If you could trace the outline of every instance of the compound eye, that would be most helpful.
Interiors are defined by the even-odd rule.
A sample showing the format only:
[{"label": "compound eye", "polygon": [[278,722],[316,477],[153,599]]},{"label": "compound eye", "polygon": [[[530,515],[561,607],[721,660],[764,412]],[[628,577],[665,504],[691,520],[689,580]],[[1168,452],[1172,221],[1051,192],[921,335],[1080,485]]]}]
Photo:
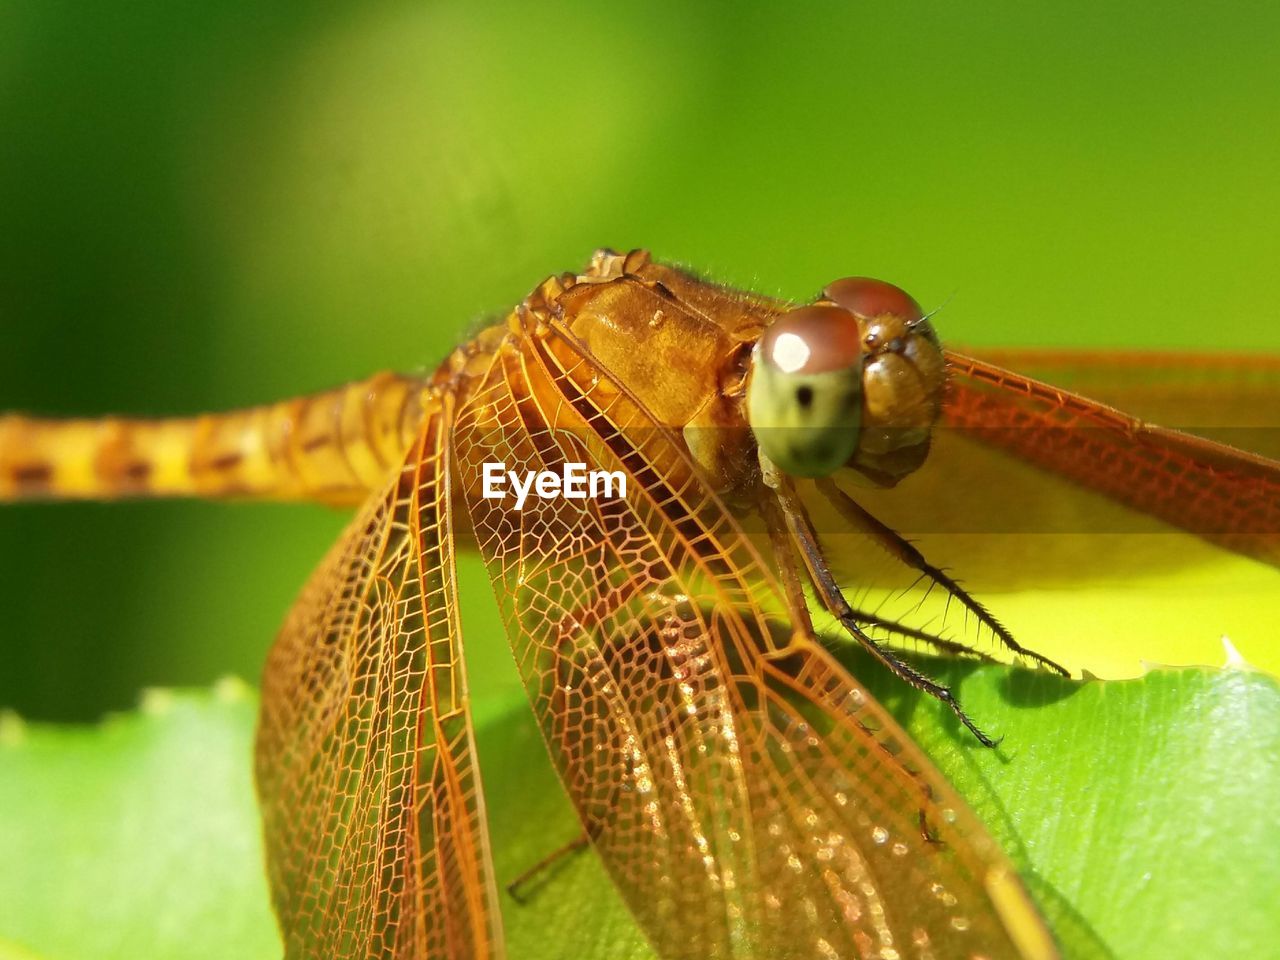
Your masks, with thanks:
[{"label": "compound eye", "polygon": [[886,315],[891,315],[911,324],[921,321],[924,315],[920,305],[902,289],[890,283],[866,277],[848,277],[833,282],[824,289],[823,293],[826,298],[859,318],[870,319]]},{"label": "compound eye", "polygon": [[927,339],[936,349],[941,347],[936,333],[916,300],[899,287],[876,279],[861,277],[851,277],[837,280],[823,290],[824,297],[855,315],[863,323],[867,351],[873,352],[903,344],[902,336],[910,334]]},{"label": "compound eye", "polygon": [[827,476],[846,463],[857,449],[862,402],[862,370],[863,356],[860,325],[851,312],[833,305],[814,305],[795,309],[779,317],[762,336],[753,354],[751,378],[748,389],[748,415],[753,432],[764,454],[784,471],[796,476]]},{"label": "compound eye", "polygon": [[835,306],[815,305],[798,308],[779,317],[762,336],[760,343],[762,360],[773,365],[780,372],[790,374],[813,374],[844,369],[861,364],[861,329],[855,317],[848,311]]}]

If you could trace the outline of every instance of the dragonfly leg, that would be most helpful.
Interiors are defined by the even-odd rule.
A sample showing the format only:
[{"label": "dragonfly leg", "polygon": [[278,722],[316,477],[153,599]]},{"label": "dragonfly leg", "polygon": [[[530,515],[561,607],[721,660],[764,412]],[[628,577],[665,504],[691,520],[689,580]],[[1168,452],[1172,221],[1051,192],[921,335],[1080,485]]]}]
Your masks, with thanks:
[{"label": "dragonfly leg", "polygon": [[[977,617],[1007,649],[1016,655],[1033,661],[1064,676],[1070,676],[1069,671],[1050,659],[1019,644],[1007,628],[979,601],[970,594],[946,572],[930,563],[914,545],[868,512],[829,478],[820,478],[814,482],[818,489],[846,520],[870,535],[885,549],[905,565],[918,571],[946,590]],[[917,637],[928,642],[929,638]]]},{"label": "dragonfly leg", "polygon": [[507,894],[518,904],[522,906],[527,905],[530,899],[527,888],[541,876],[543,884],[552,878],[557,869],[567,862],[567,858],[578,853],[587,847],[589,840],[585,830],[579,836],[555,849],[523,872],[506,887]]},{"label": "dragonfly leg", "polygon": [[[778,559],[779,573],[784,585],[789,613],[797,629],[810,639],[815,636],[800,580],[800,575],[792,550],[786,525],[778,501],[767,496],[760,502],[775,555]],[[928,824],[928,810],[936,805],[936,796],[928,781],[912,773],[921,794],[921,805],[918,812],[921,835],[929,845],[942,845]],[[872,736],[873,742],[877,742],[874,730],[867,729]]]},{"label": "dragonfly leg", "polygon": [[909,684],[945,704],[984,746],[994,748],[999,744],[983,732],[964,711],[949,688],[935,681],[905,662],[866,633],[855,612],[844,597],[824,557],[811,523],[789,479],[779,476],[774,488],[789,534],[799,550],[819,601],[827,612],[836,618],[846,632],[883,665]]},{"label": "dragonfly leg", "polygon": [[891,635],[924,644],[941,653],[959,657],[970,657],[984,663],[999,664],[1000,660],[963,642],[948,639],[859,608],[851,608],[854,618],[865,628],[869,627],[882,630]]},{"label": "dragonfly leg", "polygon": [[761,503],[774,554],[780,558],[779,570],[795,630],[802,632],[807,638],[815,635],[797,568],[791,560],[791,552],[786,525],[776,499],[766,496]]},{"label": "dragonfly leg", "polygon": [[[946,639],[926,631],[861,609],[851,608],[854,618],[861,624],[883,630],[892,635],[920,642],[938,651],[957,656],[970,656],[989,663],[1000,663],[995,658],[962,643]],[[780,572],[790,609],[799,629],[811,637],[814,632],[795,565],[782,563]],[[766,524],[775,556],[786,559],[790,554],[790,544],[785,522],[782,518],[777,500],[769,496],[761,502],[766,515]]]}]

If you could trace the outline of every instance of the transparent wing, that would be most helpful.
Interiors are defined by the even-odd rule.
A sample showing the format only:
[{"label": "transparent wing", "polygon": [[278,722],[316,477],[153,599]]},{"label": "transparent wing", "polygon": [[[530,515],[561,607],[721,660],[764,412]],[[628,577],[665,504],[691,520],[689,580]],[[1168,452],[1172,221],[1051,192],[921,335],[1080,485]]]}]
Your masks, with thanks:
[{"label": "transparent wing", "polygon": [[1153,423],[1218,440],[1237,448],[1280,459],[1280,368],[1280,358],[1267,356],[1174,352],[1136,352],[1044,349],[984,349],[960,351],[966,356],[1072,392]]},{"label": "transparent wing", "polygon": [[[775,577],[722,503],[699,483],[681,449],[616,382],[555,331],[533,331],[522,350],[504,350],[460,411],[454,446],[477,541],[488,564],[511,643],[551,756],[595,848],[658,952],[665,958],[1043,957],[1054,951],[1005,857],[953,792],[877,703],[810,636],[792,636]],[[487,461],[517,472],[555,470],[575,462],[623,474],[627,492],[584,499],[530,497],[522,509],[481,495],[482,469]]]},{"label": "transparent wing", "polygon": [[501,957],[501,932],[469,713],[456,600],[447,457],[443,454],[449,419],[445,410],[429,418],[399,477],[365,507],[304,589],[271,651],[264,676],[262,711],[257,748],[257,775],[273,895],[289,958],[403,958],[443,960]]},{"label": "transparent wing", "polygon": [[[975,440],[1004,450],[1136,510],[1235,550],[1280,565],[1280,461],[1216,439],[1159,426],[1085,397],[977,359],[949,353],[950,379],[945,421]],[[1158,357],[1126,364],[1130,378],[1117,377],[1118,362],[1099,364],[1094,373],[1076,376],[1121,399],[1126,395],[1139,408],[1173,417],[1172,426],[1187,426],[1250,446],[1269,445],[1280,426],[1280,405],[1264,402],[1267,394],[1280,398],[1280,374],[1263,360],[1253,367],[1239,365],[1233,391],[1221,364],[1156,364]],[[1190,401],[1211,397],[1214,404],[1193,414]],[[1177,373],[1199,373],[1199,389],[1195,377],[1180,387]],[[1252,398],[1253,404],[1228,402],[1235,394]],[[1217,422],[1202,422],[1216,410]]]}]

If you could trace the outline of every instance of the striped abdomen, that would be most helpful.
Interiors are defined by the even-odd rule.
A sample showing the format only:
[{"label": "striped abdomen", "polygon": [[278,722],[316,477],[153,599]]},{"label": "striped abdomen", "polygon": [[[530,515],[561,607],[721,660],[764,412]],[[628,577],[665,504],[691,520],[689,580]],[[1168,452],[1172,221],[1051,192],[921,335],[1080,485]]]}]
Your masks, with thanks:
[{"label": "striped abdomen", "polygon": [[0,501],[27,499],[114,499],[128,497],[179,497],[311,500],[339,504],[357,503],[384,483],[390,471],[399,466],[424,414],[425,380],[386,373],[331,391],[231,413],[151,420],[112,418],[55,420],[0,414]]}]

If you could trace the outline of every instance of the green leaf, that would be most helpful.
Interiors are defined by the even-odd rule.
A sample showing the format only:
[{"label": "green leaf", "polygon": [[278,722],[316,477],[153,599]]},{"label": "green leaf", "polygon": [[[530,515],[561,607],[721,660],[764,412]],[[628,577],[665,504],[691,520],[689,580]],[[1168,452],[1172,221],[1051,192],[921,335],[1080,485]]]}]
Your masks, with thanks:
[{"label": "green leaf", "polygon": [[0,958],[214,958],[279,956],[279,948],[262,868],[250,763],[256,699],[241,683],[225,682],[210,694],[150,692],[137,712],[112,718],[96,728],[26,725],[9,714],[0,725],[0,913]]},{"label": "green leaf", "polygon": [[[957,687],[968,711],[988,732],[1005,738],[998,750],[982,749],[940,706],[904,686],[852,650],[840,655],[921,742],[1009,850],[1069,957],[1263,956],[1280,940],[1280,919],[1272,904],[1280,882],[1280,824],[1273,799],[1280,794],[1280,684],[1266,674],[1240,669],[1155,670],[1140,680],[1076,682],[1014,669],[930,662],[929,667]],[[27,726],[10,717],[0,728],[0,958],[277,958],[280,947],[267,904],[250,772],[254,702],[238,685],[225,684],[212,693],[152,694],[139,712],[92,729]],[[577,835],[576,821],[560,790],[526,706],[509,701],[505,710],[488,709],[479,733],[498,879],[509,882]],[[504,896],[504,918],[513,960],[606,956],[631,960],[652,957],[595,857],[585,853],[564,856],[535,876],[522,907]]]},{"label": "green leaf", "polygon": [[875,674],[869,686],[899,717],[1010,853],[1069,957],[1164,958],[1178,956],[1265,956],[1280,942],[1280,917],[1273,905],[1280,882],[1280,823],[1273,800],[1280,789],[1280,684],[1270,675],[1243,669],[1160,668],[1137,680],[1082,682],[1006,668],[970,669],[954,664],[941,672],[986,733],[1005,738],[997,750],[978,748],[936,702],[894,689],[892,678]]}]

